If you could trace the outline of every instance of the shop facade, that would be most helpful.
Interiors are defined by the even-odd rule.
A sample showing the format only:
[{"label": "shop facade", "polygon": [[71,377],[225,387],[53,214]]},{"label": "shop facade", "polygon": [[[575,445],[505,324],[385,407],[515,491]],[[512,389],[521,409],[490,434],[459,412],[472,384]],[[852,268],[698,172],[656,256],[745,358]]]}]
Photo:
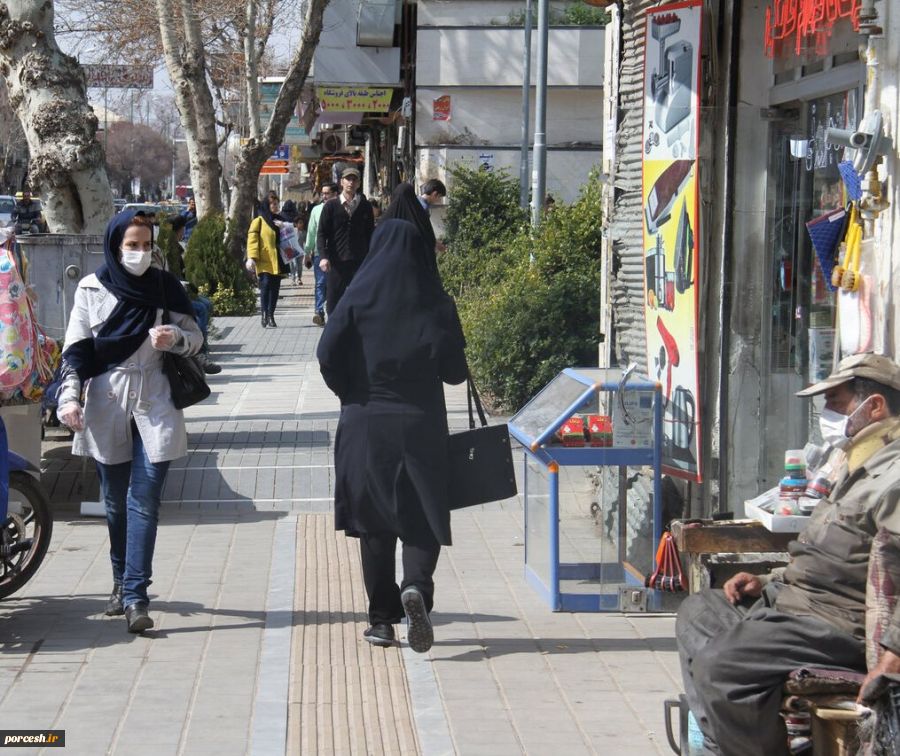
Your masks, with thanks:
[{"label": "shop facade", "polygon": [[[820,400],[797,399],[795,392],[829,372],[841,353],[871,350],[895,356],[900,353],[894,292],[900,277],[897,176],[898,54],[886,41],[900,31],[900,10],[887,3],[757,0],[661,4],[624,0],[608,28],[604,161],[608,180],[605,217],[608,290],[604,291],[602,364],[636,364],[666,385],[686,364],[696,363],[696,392],[689,407],[670,393],[668,430],[671,447],[693,440],[696,474],[670,469],[685,515],[704,516],[723,511],[743,512],[743,501],[774,485],[783,472],[783,452],[815,438]],[[874,108],[882,112],[886,136],[894,138],[878,170],[887,209],[869,224],[860,269],[864,283],[859,294],[840,298],[832,289],[807,233],[807,222],[843,206],[848,197],[837,165],[850,154],[825,139],[826,128],[856,130]],[[693,235],[686,237],[676,202],[655,259],[649,255],[647,236],[661,214],[646,167],[673,115],[659,108],[661,86],[688,85],[688,55],[695,61],[695,153],[674,156],[693,159],[692,171],[679,188],[696,183],[697,202],[681,212]],[[690,282],[697,311],[696,325],[682,339],[659,340],[651,324],[665,334],[664,278],[656,288],[647,276],[667,266],[683,278],[684,259],[693,263]],[[695,50],[687,31],[692,11],[697,13]]]}]

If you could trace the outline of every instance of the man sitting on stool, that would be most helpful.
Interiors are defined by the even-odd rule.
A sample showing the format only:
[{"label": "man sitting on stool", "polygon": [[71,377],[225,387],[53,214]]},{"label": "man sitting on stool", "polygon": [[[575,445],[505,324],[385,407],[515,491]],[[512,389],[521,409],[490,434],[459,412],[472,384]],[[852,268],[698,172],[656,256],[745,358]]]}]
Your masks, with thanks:
[{"label": "man sitting on stool", "polygon": [[[900,553],[900,367],[887,357],[868,353],[844,358],[833,375],[797,394],[804,397],[824,393],[826,402],[820,421],[824,441],[843,448],[847,455],[830,496],[819,503],[798,539],[789,545],[790,564],[762,577],[740,572],[725,583],[722,590],[706,590],[689,597],[679,609],[676,630],[687,701],[704,735],[706,753],[720,753],[729,756],[778,756],[788,753],[786,729],[779,715],[783,686],[790,672],[800,667],[844,669],[865,673],[866,595],[868,560],[874,537],[882,528],[888,532],[890,548]],[[881,674],[900,672],[900,603],[880,639],[883,653],[877,667],[869,671],[866,683]],[[900,574],[890,575],[894,585],[900,585]]]}]

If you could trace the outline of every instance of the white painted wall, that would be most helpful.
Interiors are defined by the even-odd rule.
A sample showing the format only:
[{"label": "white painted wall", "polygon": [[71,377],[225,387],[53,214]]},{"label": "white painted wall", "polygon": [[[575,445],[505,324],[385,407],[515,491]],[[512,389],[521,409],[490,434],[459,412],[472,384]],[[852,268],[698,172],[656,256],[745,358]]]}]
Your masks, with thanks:
[{"label": "white painted wall", "polygon": [[400,84],[400,48],[360,47],[356,46],[357,32],[357,18],[359,10],[359,0],[331,0],[325,12],[321,37],[314,58],[314,79],[316,84],[359,84],[396,86]]},{"label": "white painted wall", "polygon": [[[483,88],[421,88],[417,89],[416,145],[445,144],[464,134],[465,129],[475,137],[475,142],[504,145],[519,145],[521,140],[521,123],[522,93],[520,88],[489,89]],[[602,140],[602,90],[550,89],[548,95],[547,144],[551,146],[567,144],[574,142],[600,144]],[[443,95],[451,96],[451,121],[433,121],[433,100]],[[532,92],[530,113],[534,113],[534,92]]]},{"label": "white painted wall", "polygon": [[[479,155],[493,155],[494,171],[504,169],[512,176],[517,177],[519,172],[520,151],[516,149],[498,149],[494,147],[480,147],[453,148],[439,147],[422,147],[417,150],[416,183],[419,187],[428,179],[437,178],[447,183],[448,191],[452,195],[452,178],[448,176],[447,167],[455,163],[478,164]],[[581,187],[586,182],[592,168],[600,166],[601,150],[596,150],[549,150],[547,154],[547,190],[557,201],[569,203],[577,199]]]},{"label": "white painted wall", "polygon": [[[522,28],[458,29],[432,29],[419,27],[418,31],[416,73],[417,87],[464,85],[495,86],[522,86],[524,35]],[[549,29],[548,52],[548,86],[603,86],[604,29],[600,28],[582,28],[561,27]],[[537,36],[534,32],[532,44],[532,84],[536,73]]]},{"label": "white painted wall", "polygon": [[[522,14],[526,4],[521,0],[517,2],[508,0],[418,0],[418,26],[473,25],[506,25],[511,12]],[[551,12],[561,12],[568,3],[551,2]],[[532,6],[536,9],[537,4],[535,1]]]}]

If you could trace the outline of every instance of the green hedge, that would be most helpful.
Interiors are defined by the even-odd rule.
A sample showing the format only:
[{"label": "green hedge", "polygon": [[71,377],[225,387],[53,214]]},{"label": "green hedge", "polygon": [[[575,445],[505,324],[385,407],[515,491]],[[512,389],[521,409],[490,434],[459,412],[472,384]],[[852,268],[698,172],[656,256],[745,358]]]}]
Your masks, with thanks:
[{"label": "green hedge", "polygon": [[[467,207],[457,207],[456,236],[450,238],[449,252],[442,257],[442,274],[470,268],[479,272],[463,286],[454,286],[466,338],[469,362],[477,382],[491,404],[507,411],[518,409],[564,367],[596,365],[600,310],[601,265],[600,260],[601,224],[600,180],[595,174],[583,188],[579,199],[571,205],[558,204],[547,214],[535,235],[520,223],[511,230],[489,220],[517,213],[518,189],[513,204],[502,211],[495,206],[497,197],[511,199],[502,193],[487,196],[488,211],[473,202]],[[498,177],[487,178],[477,171],[452,174],[466,185],[451,184],[449,214],[460,197],[485,197],[472,183],[491,186]],[[469,225],[482,224],[481,245],[455,247],[453,241],[470,243]]]},{"label": "green hedge", "polygon": [[212,300],[216,315],[251,315],[255,312],[256,299],[239,263],[227,253],[225,245],[225,219],[222,215],[209,214],[199,220],[190,237],[185,254],[186,277],[206,296]]}]

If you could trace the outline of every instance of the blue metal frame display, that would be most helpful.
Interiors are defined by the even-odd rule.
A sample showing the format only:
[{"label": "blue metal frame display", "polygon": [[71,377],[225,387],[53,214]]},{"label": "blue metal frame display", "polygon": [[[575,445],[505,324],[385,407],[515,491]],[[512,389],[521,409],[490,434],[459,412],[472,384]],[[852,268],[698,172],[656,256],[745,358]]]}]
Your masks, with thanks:
[{"label": "blue metal frame display", "polygon": [[[618,589],[615,593],[569,593],[561,591],[560,581],[604,578],[615,575],[615,584],[644,588],[643,576],[621,559],[621,543],[619,561],[600,563],[560,563],[560,525],[559,466],[649,466],[653,469],[652,552],[662,536],[661,460],[662,456],[662,425],[663,413],[661,384],[644,376],[631,376],[623,385],[621,373],[612,369],[584,368],[567,368],[545,387],[508,422],[510,434],[523,445],[525,516],[525,579],[554,611],[585,612],[617,611],[619,607]],[[652,442],[650,448],[602,447],[567,447],[548,444],[558,429],[600,392],[615,392],[620,391],[653,393]],[[529,485],[528,458],[546,468],[549,490],[547,513],[548,553],[548,573],[546,580],[531,567],[530,555],[534,554],[534,544],[529,543],[529,496],[534,494]],[[547,393],[563,376],[585,386],[574,402],[569,401],[562,412],[538,430],[527,431],[517,420],[526,417],[531,406],[538,402],[545,402],[553,396]],[[648,608],[658,608],[659,602],[651,591]]]}]

